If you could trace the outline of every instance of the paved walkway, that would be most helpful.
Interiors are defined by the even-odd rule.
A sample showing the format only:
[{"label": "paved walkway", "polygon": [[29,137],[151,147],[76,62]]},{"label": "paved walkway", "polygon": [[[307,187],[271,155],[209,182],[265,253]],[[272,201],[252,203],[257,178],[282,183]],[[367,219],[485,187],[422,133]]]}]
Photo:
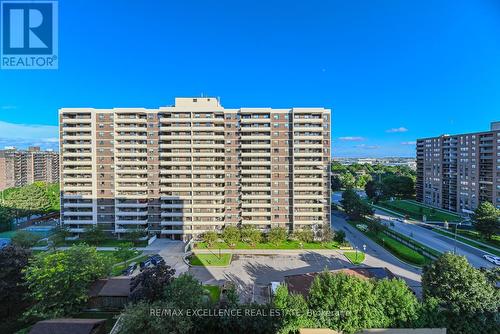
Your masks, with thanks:
[{"label": "paved walkway", "polygon": [[175,275],[176,277],[183,273],[187,272],[189,268],[187,264],[184,261],[184,257],[185,255],[184,250],[185,244],[181,241],[172,241],[168,239],[157,239],[154,243],[146,248],[149,250],[153,250],[163,257],[167,265],[171,267],[176,271]]},{"label": "paved walkway", "polygon": [[347,223],[345,214],[339,212],[332,212],[332,227],[336,230],[344,230],[346,233],[346,238],[351,244],[359,249],[363,249],[363,245],[366,245],[365,259],[364,264],[373,267],[385,267],[398,276],[405,280],[410,287],[419,295],[421,291],[421,268],[411,265],[400,260],[381,246]]},{"label": "paved walkway", "polygon": [[[295,249],[291,250],[281,249],[220,249],[220,254],[221,253],[226,253],[248,255],[294,255],[309,254],[314,253],[324,255],[334,255],[343,254],[344,251],[352,251],[354,250],[326,249]],[[193,253],[206,254],[219,254],[219,249],[197,249],[193,249]]]}]

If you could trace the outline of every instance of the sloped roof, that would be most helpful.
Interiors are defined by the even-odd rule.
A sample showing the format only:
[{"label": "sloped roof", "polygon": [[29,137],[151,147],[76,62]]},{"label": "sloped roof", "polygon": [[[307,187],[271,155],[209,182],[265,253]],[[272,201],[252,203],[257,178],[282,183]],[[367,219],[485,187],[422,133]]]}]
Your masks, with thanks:
[{"label": "sloped roof", "polygon": [[106,319],[53,319],[51,320],[46,320],[37,322],[32,328],[28,334],[69,334],[67,333],[76,334],[86,334],[103,333],[106,331],[104,330]]},{"label": "sloped roof", "polygon": [[[372,278],[377,279],[385,279],[383,278],[391,279],[397,277],[390,271],[384,267],[359,267],[355,268],[342,269],[334,270],[329,271],[334,274],[339,273],[344,273],[350,275],[359,277],[364,279],[368,279]],[[285,276],[284,282],[285,282],[290,292],[297,293],[307,296],[310,287],[314,279],[320,272],[312,272],[310,273],[302,274]]]}]

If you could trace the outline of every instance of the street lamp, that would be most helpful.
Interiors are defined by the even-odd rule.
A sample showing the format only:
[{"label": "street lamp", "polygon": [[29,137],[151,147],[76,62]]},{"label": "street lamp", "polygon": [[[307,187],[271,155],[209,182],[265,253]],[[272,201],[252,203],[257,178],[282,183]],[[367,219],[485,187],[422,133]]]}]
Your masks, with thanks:
[{"label": "street lamp", "polygon": [[461,222],[465,222],[465,220],[462,221],[455,224],[454,243],[454,254],[456,254],[457,246],[457,232],[458,226],[459,226],[463,223]]}]

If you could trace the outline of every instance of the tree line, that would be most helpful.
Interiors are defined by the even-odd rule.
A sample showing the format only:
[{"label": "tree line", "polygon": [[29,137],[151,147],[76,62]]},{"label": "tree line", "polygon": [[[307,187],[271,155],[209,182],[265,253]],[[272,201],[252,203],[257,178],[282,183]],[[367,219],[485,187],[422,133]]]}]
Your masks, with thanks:
[{"label": "tree line", "polygon": [[[284,284],[278,288],[271,303],[261,304],[241,302],[233,285],[227,285],[220,300],[213,300],[208,292],[200,282],[187,273],[175,278],[175,270],[164,264],[149,268],[132,279],[131,286],[131,301],[122,314],[120,333],[283,333],[297,333],[299,328],[330,328],[350,334],[365,328],[409,328],[446,327],[449,333],[495,333],[500,327],[498,312],[500,305],[500,290],[494,286],[500,278],[500,269],[479,270],[469,265],[465,257],[446,253],[424,268],[422,277],[423,299],[418,300],[403,280],[395,279],[369,280],[340,273],[322,272],[317,275],[306,295],[291,293]],[[26,324],[57,317],[69,317],[85,308],[88,297],[87,292],[92,282],[110,274],[110,258],[97,252],[95,248],[87,245],[78,245],[62,251],[45,252],[34,256],[28,250],[12,244],[0,250],[0,266],[5,269],[0,272],[0,316],[4,320],[1,325],[5,331],[19,319]],[[211,310],[212,314],[219,312],[219,316],[205,316],[201,314],[187,314],[185,310]],[[151,310],[169,310],[177,313],[152,316]]]},{"label": "tree line", "polygon": [[60,210],[60,192],[58,183],[49,184],[42,182],[35,182],[35,183],[21,187],[5,189],[0,194],[0,232],[10,230],[12,221],[22,217],[29,217],[36,214],[44,214]]},{"label": "tree line", "polygon": [[332,186],[332,191],[337,191],[349,188],[364,189],[368,183],[376,184],[384,191],[386,196],[397,196],[398,193],[407,196],[414,196],[414,184],[417,176],[415,171],[406,166],[387,166],[379,164],[372,165],[368,164],[358,164],[344,165],[334,161],[331,166],[332,176],[331,180]]}]

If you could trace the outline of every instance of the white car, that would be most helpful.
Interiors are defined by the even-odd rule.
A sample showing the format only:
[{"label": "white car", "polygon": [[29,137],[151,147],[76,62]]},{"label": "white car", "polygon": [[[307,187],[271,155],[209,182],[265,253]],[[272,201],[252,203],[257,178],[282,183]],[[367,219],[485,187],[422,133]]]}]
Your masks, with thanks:
[{"label": "white car", "polygon": [[500,266],[500,257],[496,256],[492,256],[492,255],[485,254],[484,256],[483,254],[483,258],[484,258],[488,261],[495,264]]}]

